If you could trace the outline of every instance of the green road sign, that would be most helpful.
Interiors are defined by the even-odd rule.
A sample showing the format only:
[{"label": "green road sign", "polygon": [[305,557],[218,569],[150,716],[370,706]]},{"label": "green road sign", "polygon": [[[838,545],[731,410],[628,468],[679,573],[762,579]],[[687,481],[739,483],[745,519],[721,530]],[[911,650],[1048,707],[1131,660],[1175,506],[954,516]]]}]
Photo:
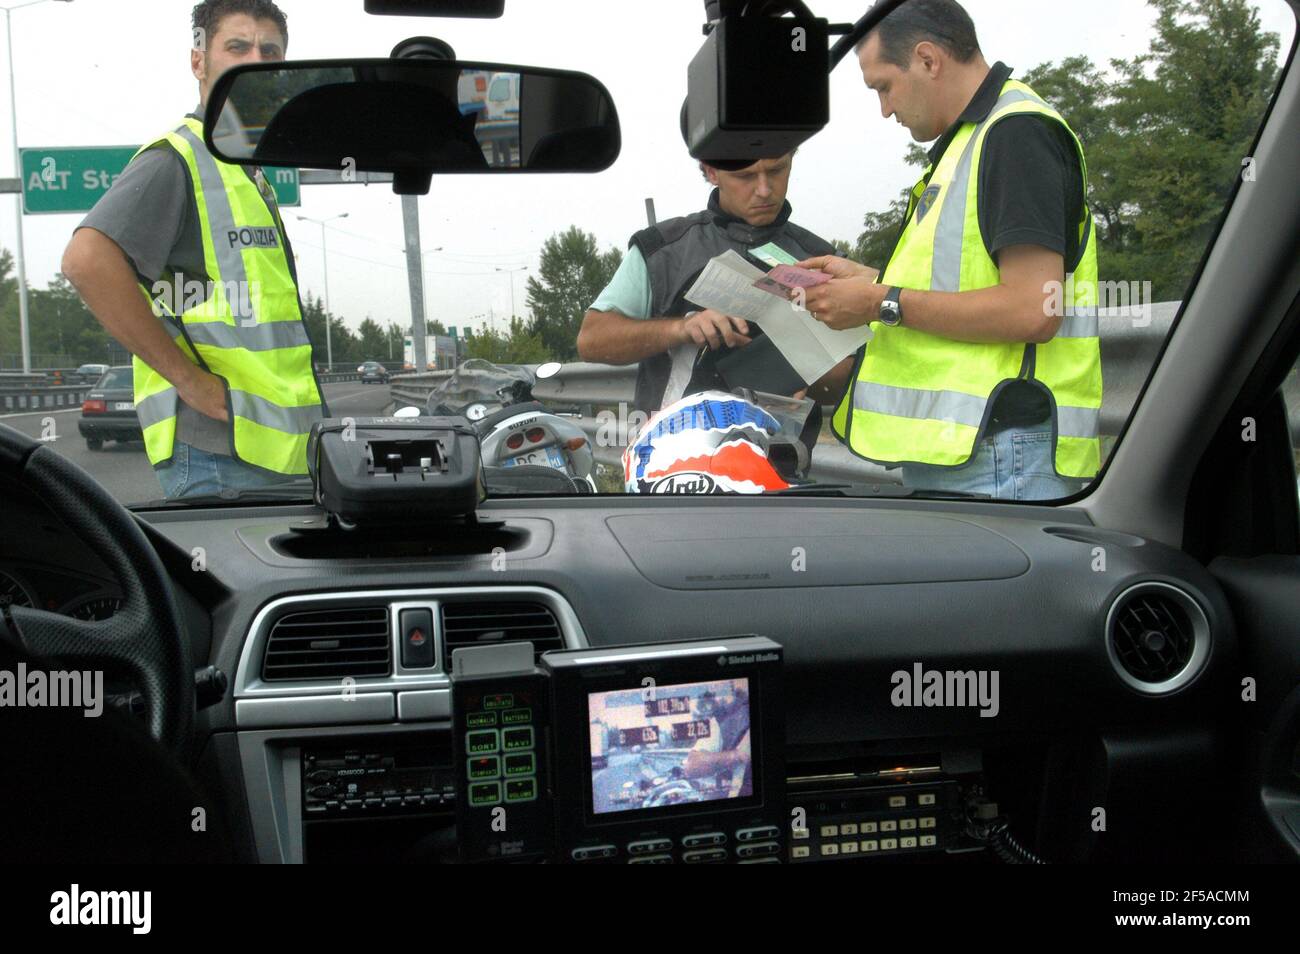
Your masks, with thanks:
[{"label": "green road sign", "polygon": [[[88,212],[122,172],[139,147],[116,147],[29,148],[21,150],[23,206],[27,215]],[[279,204],[288,207],[301,205],[299,173],[297,169],[266,167],[265,172],[276,193]]]}]

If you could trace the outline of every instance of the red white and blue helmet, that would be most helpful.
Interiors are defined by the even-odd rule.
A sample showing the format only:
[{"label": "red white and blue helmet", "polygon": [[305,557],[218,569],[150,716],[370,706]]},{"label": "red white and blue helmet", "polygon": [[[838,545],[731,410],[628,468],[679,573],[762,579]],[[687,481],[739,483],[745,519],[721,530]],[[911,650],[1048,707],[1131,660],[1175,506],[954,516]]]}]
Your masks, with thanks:
[{"label": "red white and blue helmet", "polygon": [[690,494],[758,494],[769,491],[786,489],[790,486],[778,473],[768,458],[771,439],[780,431],[780,423],[765,410],[737,396],[719,391],[708,391],[686,397],[658,412],[623,456],[627,493]]}]

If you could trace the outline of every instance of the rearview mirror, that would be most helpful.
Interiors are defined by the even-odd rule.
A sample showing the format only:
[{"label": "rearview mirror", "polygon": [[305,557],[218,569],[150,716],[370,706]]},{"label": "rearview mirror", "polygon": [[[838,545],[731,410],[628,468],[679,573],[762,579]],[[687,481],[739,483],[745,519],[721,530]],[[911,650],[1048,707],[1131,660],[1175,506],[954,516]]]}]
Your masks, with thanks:
[{"label": "rearview mirror", "polygon": [[609,167],[620,153],[621,135],[613,100],[599,80],[581,73],[496,64],[418,59],[407,60],[373,59],[266,63],[231,69],[218,80],[207,105],[205,135],[209,147],[220,160],[243,165],[291,166],[338,171],[344,178],[355,172],[392,172],[397,186],[422,182],[426,192],[430,173],[597,172]]}]

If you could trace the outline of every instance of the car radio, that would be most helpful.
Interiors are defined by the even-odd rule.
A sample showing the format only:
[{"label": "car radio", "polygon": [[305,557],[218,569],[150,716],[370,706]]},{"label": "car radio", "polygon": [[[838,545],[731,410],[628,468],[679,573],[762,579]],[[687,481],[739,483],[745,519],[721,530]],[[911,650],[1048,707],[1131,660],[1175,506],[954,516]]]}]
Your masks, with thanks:
[{"label": "car radio", "polygon": [[778,863],[785,859],[785,781],[781,646],[761,636],[548,652],[535,664],[529,643],[459,649],[452,654],[452,699],[457,795],[457,834],[462,861],[525,860],[596,863]]}]

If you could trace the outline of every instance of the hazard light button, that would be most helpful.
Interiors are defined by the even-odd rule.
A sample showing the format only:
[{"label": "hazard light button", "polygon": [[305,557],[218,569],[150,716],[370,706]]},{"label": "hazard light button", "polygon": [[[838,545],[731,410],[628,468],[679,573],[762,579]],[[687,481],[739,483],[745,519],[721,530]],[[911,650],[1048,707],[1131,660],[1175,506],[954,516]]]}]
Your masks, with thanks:
[{"label": "hazard light button", "polygon": [[433,667],[435,658],[432,613],[430,609],[417,608],[400,610],[401,661],[403,668],[409,669]]}]

